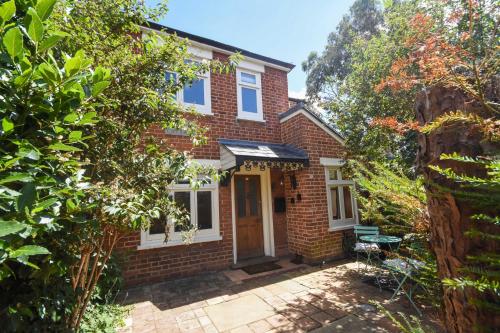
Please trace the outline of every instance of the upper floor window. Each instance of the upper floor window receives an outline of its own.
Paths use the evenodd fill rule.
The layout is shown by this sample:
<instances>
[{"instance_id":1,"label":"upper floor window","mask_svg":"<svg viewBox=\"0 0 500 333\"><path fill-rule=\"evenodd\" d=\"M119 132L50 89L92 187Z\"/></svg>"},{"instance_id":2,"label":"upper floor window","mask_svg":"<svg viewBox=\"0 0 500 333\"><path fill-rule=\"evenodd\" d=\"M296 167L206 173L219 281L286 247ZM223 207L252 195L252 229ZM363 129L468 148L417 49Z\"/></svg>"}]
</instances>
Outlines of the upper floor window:
<instances>
[{"instance_id":1,"label":"upper floor window","mask_svg":"<svg viewBox=\"0 0 500 333\"><path fill-rule=\"evenodd\" d=\"M186 105L194 107L199 113L206 114L212 114L211 109L210 75L210 72L198 74L198 78L189 84L185 85L182 90L178 91L174 97L177 101ZM166 80L174 82L178 81L177 80L177 73L167 72L165 76Z\"/></svg>"},{"instance_id":2,"label":"upper floor window","mask_svg":"<svg viewBox=\"0 0 500 333\"><path fill-rule=\"evenodd\" d=\"M262 104L261 81L261 74L244 70L237 69L237 90L238 112L238 118L242 119L260 121L264 121L263 115Z\"/></svg>"},{"instance_id":3,"label":"upper floor window","mask_svg":"<svg viewBox=\"0 0 500 333\"><path fill-rule=\"evenodd\" d=\"M327 166L325 170L327 189L328 210L330 230L347 228L357 224L356 203L354 195L354 181L343 179L342 172L339 167Z\"/></svg>"}]
</instances>

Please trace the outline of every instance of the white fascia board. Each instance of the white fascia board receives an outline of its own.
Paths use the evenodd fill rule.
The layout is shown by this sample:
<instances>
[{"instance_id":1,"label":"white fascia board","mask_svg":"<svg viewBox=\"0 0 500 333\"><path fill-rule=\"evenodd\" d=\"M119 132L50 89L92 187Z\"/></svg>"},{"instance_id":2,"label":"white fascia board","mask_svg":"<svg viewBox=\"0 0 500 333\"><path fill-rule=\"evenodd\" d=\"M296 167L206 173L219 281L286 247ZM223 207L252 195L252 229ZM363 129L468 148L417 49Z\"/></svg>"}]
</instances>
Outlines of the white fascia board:
<instances>
[{"instance_id":1,"label":"white fascia board","mask_svg":"<svg viewBox=\"0 0 500 333\"><path fill-rule=\"evenodd\" d=\"M282 123L300 114L304 115L307 118L315 124L322 129L328 134L335 139L344 146L345 146L345 142L340 136L336 134L328 127L320 121L303 109L300 109L300 110L293 113L281 119L280 118L280 123Z\"/></svg>"}]
</instances>

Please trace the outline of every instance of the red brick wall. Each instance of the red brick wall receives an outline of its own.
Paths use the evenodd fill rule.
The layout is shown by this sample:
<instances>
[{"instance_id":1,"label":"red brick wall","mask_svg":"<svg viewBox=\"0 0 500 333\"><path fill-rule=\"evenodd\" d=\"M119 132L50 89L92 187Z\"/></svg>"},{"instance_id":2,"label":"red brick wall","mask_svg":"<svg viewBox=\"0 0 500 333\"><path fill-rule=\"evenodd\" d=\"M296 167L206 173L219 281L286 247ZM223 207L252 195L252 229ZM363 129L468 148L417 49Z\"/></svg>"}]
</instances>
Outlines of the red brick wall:
<instances>
[{"instance_id":1,"label":"red brick wall","mask_svg":"<svg viewBox=\"0 0 500 333\"><path fill-rule=\"evenodd\" d=\"M219 208L220 228L223 239L220 241L145 250L136 250L141 241L138 233L123 237L118 246L118 251L124 256L125 264L123 272L126 284L131 285L145 283L174 277L183 276L210 270L216 270L229 267L233 260L233 242L230 185L226 187L220 186L219 199ZM211 102L213 115L201 116L200 125L209 127L208 135L208 144L192 151L194 158L205 159L219 159L219 146L217 140L223 138L275 142L281 142L280 125L278 115L288 109L288 96L287 73L270 67L265 67L265 73L261 74L262 86L263 110L265 123L237 120L237 102L235 74L211 74ZM277 254L283 254L287 252L286 237L286 223L284 214L274 214L275 241ZM166 144L183 151L191 151L191 144L188 138L183 136L166 135L161 128L157 127L149 130L153 134L166 140ZM214 52L214 58L225 60L228 56Z\"/></svg>"},{"instance_id":2,"label":"red brick wall","mask_svg":"<svg viewBox=\"0 0 500 333\"><path fill-rule=\"evenodd\" d=\"M282 123L282 134L283 142L295 145L307 151L310 162L310 166L301 171L289 172L285 175L285 190L287 194L287 213L288 241L290 253L302 254L307 262L316 262L324 259L342 256L342 240L343 232L329 232L328 213L324 166L320 165L319 157L328 157L339 158L343 156L344 149L340 143L303 115L299 114ZM292 189L290 175L295 175L298 185L296 189ZM291 198L295 198L295 203L291 203ZM299 193L302 200L296 199Z\"/></svg>"},{"instance_id":3,"label":"red brick wall","mask_svg":"<svg viewBox=\"0 0 500 333\"><path fill-rule=\"evenodd\" d=\"M237 90L235 74L225 74L211 73L211 103L213 115L202 116L198 122L202 126L209 128L207 135L208 144L193 150L194 157L204 159L219 159L220 149L217 140L221 138L273 142L281 142L280 125L278 115L288 110L288 92L287 73L270 67L265 67L265 73L261 73L261 79L263 111L265 122L259 122L237 119ZM188 138L181 136L166 135L160 127L152 130L155 135L166 139L167 144L177 149L191 150L191 146ZM214 52L213 57L222 61L228 60L226 55Z\"/></svg>"}]
</instances>

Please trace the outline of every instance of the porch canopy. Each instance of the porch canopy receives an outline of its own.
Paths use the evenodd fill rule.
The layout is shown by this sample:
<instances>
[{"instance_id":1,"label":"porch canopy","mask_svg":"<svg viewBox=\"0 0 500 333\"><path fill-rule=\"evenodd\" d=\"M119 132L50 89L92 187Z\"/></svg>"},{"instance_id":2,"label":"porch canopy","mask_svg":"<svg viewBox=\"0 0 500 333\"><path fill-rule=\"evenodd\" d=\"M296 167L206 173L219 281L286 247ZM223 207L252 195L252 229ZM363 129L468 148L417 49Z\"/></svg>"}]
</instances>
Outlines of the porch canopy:
<instances>
[{"instance_id":1,"label":"porch canopy","mask_svg":"<svg viewBox=\"0 0 500 333\"><path fill-rule=\"evenodd\" d=\"M297 170L309 166L309 160L306 152L294 146L286 144L273 143L250 141L238 140L220 139L221 161L221 168L224 170L238 169L241 165L248 169L255 167L259 167L262 171L266 168L279 168L283 170Z\"/></svg>"}]
</instances>

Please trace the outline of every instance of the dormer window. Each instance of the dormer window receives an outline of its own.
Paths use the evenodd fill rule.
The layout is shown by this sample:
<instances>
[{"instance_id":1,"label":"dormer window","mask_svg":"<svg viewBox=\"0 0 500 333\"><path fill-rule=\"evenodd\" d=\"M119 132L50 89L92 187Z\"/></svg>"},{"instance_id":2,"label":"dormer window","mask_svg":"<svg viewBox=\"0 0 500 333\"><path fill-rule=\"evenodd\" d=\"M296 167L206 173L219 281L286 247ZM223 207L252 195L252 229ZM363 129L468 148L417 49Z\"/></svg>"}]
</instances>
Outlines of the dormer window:
<instances>
[{"instance_id":1,"label":"dormer window","mask_svg":"<svg viewBox=\"0 0 500 333\"><path fill-rule=\"evenodd\" d=\"M240 119L258 121L264 121L263 114L262 105L261 82L261 77L260 73L237 69L237 89L238 111L238 118Z\"/></svg>"}]
</instances>

